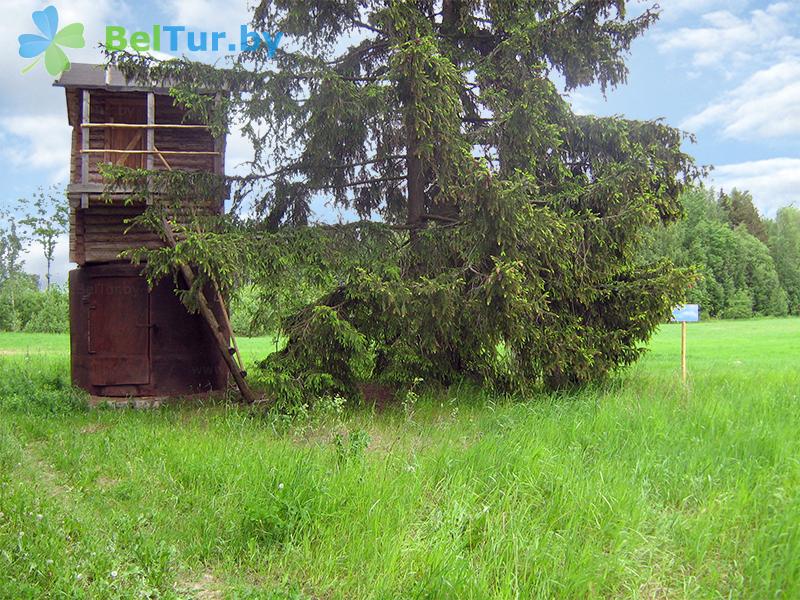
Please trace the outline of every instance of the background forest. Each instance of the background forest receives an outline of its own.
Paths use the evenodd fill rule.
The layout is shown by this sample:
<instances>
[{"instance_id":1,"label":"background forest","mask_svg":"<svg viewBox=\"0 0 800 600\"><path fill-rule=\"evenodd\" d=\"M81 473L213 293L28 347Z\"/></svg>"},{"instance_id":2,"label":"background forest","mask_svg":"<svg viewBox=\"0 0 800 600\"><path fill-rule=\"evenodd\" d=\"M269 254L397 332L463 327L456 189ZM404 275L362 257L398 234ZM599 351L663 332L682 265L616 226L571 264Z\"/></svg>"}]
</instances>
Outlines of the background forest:
<instances>
[{"instance_id":1,"label":"background forest","mask_svg":"<svg viewBox=\"0 0 800 600\"><path fill-rule=\"evenodd\" d=\"M686 218L669 227L654 230L642 252L642 259L646 261L667 257L679 266L693 266L701 277L687 295L690 302L700 304L704 317L729 318L746 318L754 316L775 316L796 315L800 313L800 210L794 207L781 208L774 219L763 218L757 210L749 193L736 190L726 193L700 188L685 192L682 198Z\"/></svg>"}]
</instances>

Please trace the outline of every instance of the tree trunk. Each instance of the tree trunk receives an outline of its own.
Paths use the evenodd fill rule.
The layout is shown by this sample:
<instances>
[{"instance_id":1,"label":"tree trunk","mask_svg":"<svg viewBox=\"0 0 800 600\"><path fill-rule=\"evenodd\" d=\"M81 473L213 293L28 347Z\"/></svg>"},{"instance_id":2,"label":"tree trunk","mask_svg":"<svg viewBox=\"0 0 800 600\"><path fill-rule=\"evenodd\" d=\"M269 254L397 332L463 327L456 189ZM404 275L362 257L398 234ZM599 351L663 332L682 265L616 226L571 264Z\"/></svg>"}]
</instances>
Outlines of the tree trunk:
<instances>
[{"instance_id":1,"label":"tree trunk","mask_svg":"<svg viewBox=\"0 0 800 600\"><path fill-rule=\"evenodd\" d=\"M424 211L424 202L425 186L422 162L418 155L420 142L411 118L407 118L407 189L408 193L407 216L407 225L411 227L412 240L416 238L418 229L422 224L422 218Z\"/></svg>"},{"instance_id":2,"label":"tree trunk","mask_svg":"<svg viewBox=\"0 0 800 600\"><path fill-rule=\"evenodd\" d=\"M448 34L452 34L456 33L456 24L459 12L461 10L462 2L458 0L443 0L442 9L442 19L443 31Z\"/></svg>"}]
</instances>

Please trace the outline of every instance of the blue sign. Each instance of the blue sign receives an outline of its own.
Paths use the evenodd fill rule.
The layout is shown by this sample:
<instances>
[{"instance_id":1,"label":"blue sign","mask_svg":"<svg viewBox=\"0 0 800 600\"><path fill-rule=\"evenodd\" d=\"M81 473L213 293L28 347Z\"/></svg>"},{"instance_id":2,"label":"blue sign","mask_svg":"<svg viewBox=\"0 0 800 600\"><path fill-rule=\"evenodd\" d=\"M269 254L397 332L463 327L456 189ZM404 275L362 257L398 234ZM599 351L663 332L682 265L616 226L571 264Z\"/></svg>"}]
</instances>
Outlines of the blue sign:
<instances>
[{"instance_id":1,"label":"blue sign","mask_svg":"<svg viewBox=\"0 0 800 600\"><path fill-rule=\"evenodd\" d=\"M681 305L673 309L672 314L672 320L676 322L699 322L699 304L687 304L685 305Z\"/></svg>"}]
</instances>

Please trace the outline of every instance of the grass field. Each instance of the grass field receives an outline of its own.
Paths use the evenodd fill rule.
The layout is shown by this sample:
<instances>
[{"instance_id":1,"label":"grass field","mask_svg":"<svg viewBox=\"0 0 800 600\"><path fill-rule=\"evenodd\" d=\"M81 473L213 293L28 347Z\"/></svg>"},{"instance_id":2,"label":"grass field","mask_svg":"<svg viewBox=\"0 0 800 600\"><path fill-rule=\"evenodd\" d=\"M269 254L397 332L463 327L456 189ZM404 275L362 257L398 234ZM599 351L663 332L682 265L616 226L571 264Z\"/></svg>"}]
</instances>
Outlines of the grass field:
<instances>
[{"instance_id":1,"label":"grass field","mask_svg":"<svg viewBox=\"0 0 800 600\"><path fill-rule=\"evenodd\" d=\"M695 323L689 326L689 386L682 386L678 375L680 327L663 326L645 359L608 385L563 397L536 396L517 402L465 388L382 411L362 409L320 411L299 422L230 406L174 407L151 411L87 410L68 384L67 337L0 333L0 598L78 597L95 598L692 598L800 598L800 319ZM272 340L243 340L244 351L255 359L273 346Z\"/></svg>"}]
</instances>

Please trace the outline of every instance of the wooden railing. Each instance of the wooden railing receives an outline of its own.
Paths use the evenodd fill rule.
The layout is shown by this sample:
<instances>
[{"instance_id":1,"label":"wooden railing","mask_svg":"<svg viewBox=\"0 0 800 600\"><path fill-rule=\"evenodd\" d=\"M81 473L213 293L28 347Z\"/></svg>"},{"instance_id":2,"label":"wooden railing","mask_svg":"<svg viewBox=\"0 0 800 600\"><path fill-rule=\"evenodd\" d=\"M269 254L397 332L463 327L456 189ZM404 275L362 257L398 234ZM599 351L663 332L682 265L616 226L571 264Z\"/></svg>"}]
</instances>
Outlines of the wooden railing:
<instances>
[{"instance_id":1,"label":"wooden railing","mask_svg":"<svg viewBox=\"0 0 800 600\"><path fill-rule=\"evenodd\" d=\"M129 155L146 155L146 168L151 171L154 167L154 158L158 157L161 162L167 169L173 170L165 156L216 156L216 165L220 166L224 151L220 146L220 140L215 139L215 151L163 150L155 147L155 129L176 129L209 130L209 126L200 124L155 123L155 93L147 92L147 123L92 123L90 119L90 90L83 90L81 124L81 176L80 189L85 190L91 189L89 159L89 154L106 154L125 155L120 162L124 162ZM134 149L134 146L141 142L141 136L136 136L127 149L111 148L90 148L88 130L109 128L128 129L137 129L146 133L146 149ZM81 191L81 208L87 208L89 201L89 191Z\"/></svg>"}]
</instances>

